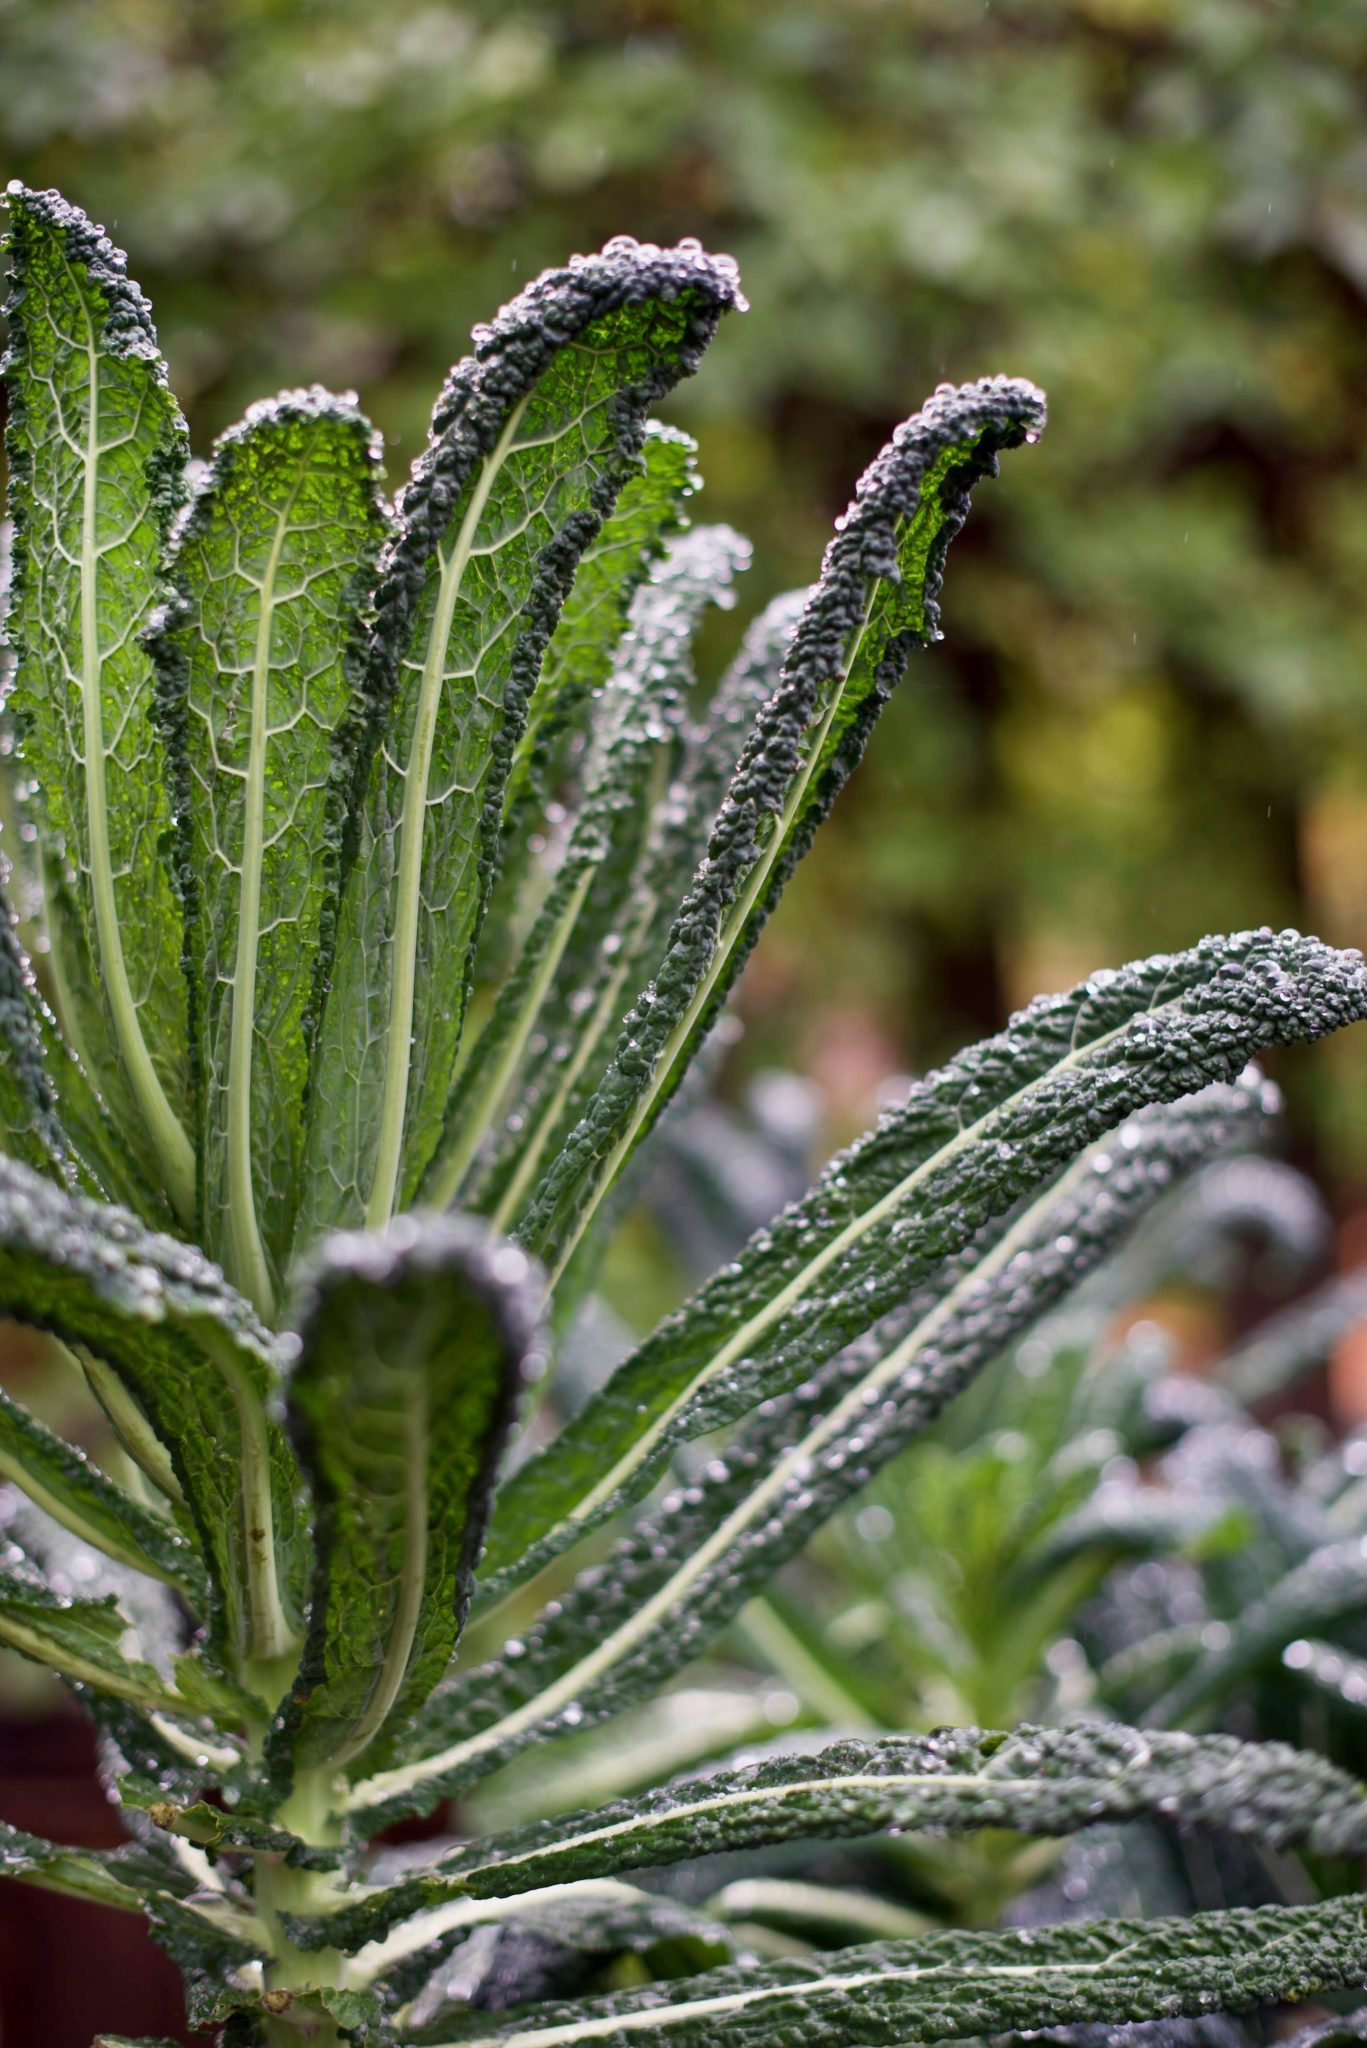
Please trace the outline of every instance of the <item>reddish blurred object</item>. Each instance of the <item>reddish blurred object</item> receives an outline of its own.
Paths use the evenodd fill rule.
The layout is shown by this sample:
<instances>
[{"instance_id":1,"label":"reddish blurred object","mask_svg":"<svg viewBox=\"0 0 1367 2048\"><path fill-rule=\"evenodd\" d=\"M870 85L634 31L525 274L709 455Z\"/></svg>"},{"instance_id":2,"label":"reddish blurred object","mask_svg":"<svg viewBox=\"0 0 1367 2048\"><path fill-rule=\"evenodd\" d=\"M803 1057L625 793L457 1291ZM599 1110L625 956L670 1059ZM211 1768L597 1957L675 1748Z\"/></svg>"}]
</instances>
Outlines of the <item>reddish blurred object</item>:
<instances>
[{"instance_id":1,"label":"reddish blurred object","mask_svg":"<svg viewBox=\"0 0 1367 2048\"><path fill-rule=\"evenodd\" d=\"M1357 1324L1340 1338L1331 1356L1329 1364L1329 1383L1333 1418L1339 1429L1346 1433L1367 1424L1367 1319Z\"/></svg>"},{"instance_id":2,"label":"reddish blurred object","mask_svg":"<svg viewBox=\"0 0 1367 2048\"><path fill-rule=\"evenodd\" d=\"M159 2036L189 2043L177 1970L150 1940L140 1914L118 1912L17 1883L0 1883L0 2048L88 2048L99 2031ZM86 1847L113 1847L123 1839L118 1817L105 1800L95 1776L93 1737L75 1711L44 1721L0 1721L0 1818L35 1833Z\"/></svg>"}]
</instances>

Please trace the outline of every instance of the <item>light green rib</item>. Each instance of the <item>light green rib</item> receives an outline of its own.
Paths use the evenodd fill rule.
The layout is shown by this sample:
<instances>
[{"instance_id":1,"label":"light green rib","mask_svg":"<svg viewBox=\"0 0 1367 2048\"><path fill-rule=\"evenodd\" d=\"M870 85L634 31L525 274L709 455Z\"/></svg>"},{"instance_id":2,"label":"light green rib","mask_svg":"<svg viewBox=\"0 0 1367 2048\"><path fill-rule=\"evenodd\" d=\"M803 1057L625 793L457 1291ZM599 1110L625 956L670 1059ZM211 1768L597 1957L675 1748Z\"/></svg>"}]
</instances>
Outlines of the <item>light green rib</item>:
<instances>
[{"instance_id":1,"label":"light green rib","mask_svg":"<svg viewBox=\"0 0 1367 2048\"><path fill-rule=\"evenodd\" d=\"M1034 1234L1042 1215L1090 1170L1091 1154L1085 1152L1066 1175L1050 1184L995 1246L941 1298L920 1323L830 1410L820 1418L807 1436L785 1453L752 1491L632 1616L536 1696L484 1730L436 1754L390 1769L354 1786L348 1802L349 1810L362 1811L489 1752L571 1703L623 1658L673 1607L687 1600L693 1584L781 1495L799 1468L817 1459L825 1445L852 1426L867 1409L867 1397L897 1383L918 1354L984 1279L1001 1271Z\"/></svg>"},{"instance_id":2,"label":"light green rib","mask_svg":"<svg viewBox=\"0 0 1367 2048\"><path fill-rule=\"evenodd\" d=\"M90 874L100 964L120 1052L135 1096L143 1112L171 1200L183 1220L194 1214L196 1168L193 1147L167 1099L143 1038L128 977L115 900L108 822L101 689L102 659L99 643L97 572L98 559L97 480L99 456L99 354L90 316L86 309L88 368L87 444L84 456L81 567L82 711Z\"/></svg>"},{"instance_id":3,"label":"light green rib","mask_svg":"<svg viewBox=\"0 0 1367 2048\"><path fill-rule=\"evenodd\" d=\"M269 1323L275 1312L275 1287L261 1238L255 1192L252 1151L253 1121L252 1075L255 1029L255 996L260 937L270 656L274 622L274 589L295 492L281 511L260 587L260 605L251 688L251 727L246 778L237 944L234 964L229 1053L227 1124L228 1227L233 1252L231 1277Z\"/></svg>"},{"instance_id":4,"label":"light green rib","mask_svg":"<svg viewBox=\"0 0 1367 2048\"><path fill-rule=\"evenodd\" d=\"M424 667L409 760L405 770L393 946L394 961L381 1121L374 1178L366 1213L367 1227L377 1230L390 1220L398 1200L410 1072L425 823L431 760L444 676L444 664L455 608L481 516L500 469L508 455L528 401L524 398L513 410L475 485L451 556L443 562Z\"/></svg>"}]
</instances>

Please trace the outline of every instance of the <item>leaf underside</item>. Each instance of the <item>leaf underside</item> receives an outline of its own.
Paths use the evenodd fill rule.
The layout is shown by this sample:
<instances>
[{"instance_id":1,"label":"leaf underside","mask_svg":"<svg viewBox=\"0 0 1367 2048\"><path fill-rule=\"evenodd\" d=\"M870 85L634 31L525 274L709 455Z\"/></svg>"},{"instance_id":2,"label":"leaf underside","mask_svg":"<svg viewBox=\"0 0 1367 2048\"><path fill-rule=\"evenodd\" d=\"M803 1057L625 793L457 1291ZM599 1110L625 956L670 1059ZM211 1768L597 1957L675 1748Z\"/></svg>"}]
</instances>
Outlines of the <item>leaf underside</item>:
<instances>
[{"instance_id":1,"label":"leaf underside","mask_svg":"<svg viewBox=\"0 0 1367 2048\"><path fill-rule=\"evenodd\" d=\"M497 1466L537 1327L530 1263L512 1247L493 1247L462 1218L398 1220L385 1237L334 1238L304 1283L299 1356L288 1385L288 1411L317 1505L317 1562L309 1639L276 1750L288 1745L300 1766L348 1764L364 1751L383 1759L401 1727L445 1672L463 1624Z\"/></svg>"},{"instance_id":2,"label":"leaf underside","mask_svg":"<svg viewBox=\"0 0 1367 2048\"><path fill-rule=\"evenodd\" d=\"M142 635L164 593L160 563L168 528L184 490L185 430L165 377L147 302L127 277L122 254L56 195L10 190L11 269L8 439L15 538L10 630L17 656L10 705L42 843L47 923L65 1025L148 1178L171 1187L182 1217L192 1214L186 999L181 967L182 917L161 848L172 819L168 783L153 721L154 671Z\"/></svg>"},{"instance_id":3,"label":"leaf underside","mask_svg":"<svg viewBox=\"0 0 1367 2048\"><path fill-rule=\"evenodd\" d=\"M218 1643L261 1654L260 1630L270 1619L253 1606L268 1594L287 1633L300 1627L308 1564L308 1538L300 1517L297 1468L283 1434L265 1411L276 1373L272 1340L209 1262L185 1245L147 1231L125 1212L59 1192L14 1161L0 1159L0 1311L85 1348L106 1364L135 1398L170 1457L217 1595L212 1619ZM261 1521L246 1509L250 1500L264 1511Z\"/></svg>"},{"instance_id":4,"label":"leaf underside","mask_svg":"<svg viewBox=\"0 0 1367 2048\"><path fill-rule=\"evenodd\" d=\"M1187 2013L1238 2012L1354 1985L1367 1970L1367 1937L1362 1900L1351 1898L1316 1906L1229 1910L1147 1921L1092 1921L987 1934L949 1933L909 1942L862 1945L803 1960L733 1966L687 1979L563 2005L544 2003L496 2017L474 2013L425 2037L436 2048L557 2048L599 2041L611 2048L658 2041L672 2048L773 2048L799 2040L808 2048L902 2048L902 2044L1035 2030L1047 2024L1113 2023Z\"/></svg>"},{"instance_id":5,"label":"leaf underside","mask_svg":"<svg viewBox=\"0 0 1367 2048\"><path fill-rule=\"evenodd\" d=\"M439 1136L462 1029L476 940L497 857L507 776L538 670L575 568L637 464L648 406L694 367L723 310L738 297L732 270L695 250L659 251L620 241L574 268L543 277L488 330L475 355L455 369L434 413L432 444L401 499L403 531L382 563L368 675L372 739L358 766L334 972L317 1033L301 1224L303 1242L332 1224L382 1223L411 1201Z\"/></svg>"},{"instance_id":6,"label":"leaf underside","mask_svg":"<svg viewBox=\"0 0 1367 2048\"><path fill-rule=\"evenodd\" d=\"M384 531L377 495L377 454L371 428L352 404L314 388L264 403L222 438L174 551L170 572L176 594L153 645L161 677L158 709L181 798L181 880L188 911L188 962L195 994L195 1051L201 1083L201 1241L268 1316L291 1241L302 1143L307 1054L303 1025L313 995L325 918L331 916L336 860L326 858L337 732L351 709L358 619Z\"/></svg>"}]
</instances>

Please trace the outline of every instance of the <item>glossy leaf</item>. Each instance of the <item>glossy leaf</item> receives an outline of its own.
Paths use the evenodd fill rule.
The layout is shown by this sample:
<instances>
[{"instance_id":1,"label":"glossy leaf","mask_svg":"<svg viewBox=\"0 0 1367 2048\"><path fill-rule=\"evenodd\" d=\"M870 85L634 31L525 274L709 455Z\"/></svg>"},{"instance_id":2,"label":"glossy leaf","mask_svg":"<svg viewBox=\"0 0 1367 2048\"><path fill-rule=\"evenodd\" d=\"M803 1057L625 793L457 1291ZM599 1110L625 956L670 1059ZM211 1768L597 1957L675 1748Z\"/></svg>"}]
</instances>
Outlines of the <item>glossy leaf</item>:
<instances>
[{"instance_id":1,"label":"glossy leaf","mask_svg":"<svg viewBox=\"0 0 1367 2048\"><path fill-rule=\"evenodd\" d=\"M308 1559L307 1534L298 1519L298 1471L282 1433L266 1409L277 1379L274 1345L249 1308L202 1256L174 1240L148 1232L125 1212L61 1193L15 1163L0 1160L0 1310L88 1350L117 1376L170 1454L176 1483L189 1509L213 1584L215 1634L241 1658L272 1658L286 1654L299 1635Z\"/></svg>"},{"instance_id":2,"label":"glossy leaf","mask_svg":"<svg viewBox=\"0 0 1367 2048\"><path fill-rule=\"evenodd\" d=\"M432 440L401 500L402 531L382 562L367 680L369 735L355 784L335 961L316 1041L302 1226L305 1239L335 1223L380 1225L409 1202L438 1141L461 1034L475 944L497 854L507 770L543 656L576 565L637 464L648 406L693 367L737 290L733 268L690 245L669 252L618 240L599 256L539 279L477 341L476 354L455 368L434 414Z\"/></svg>"},{"instance_id":3,"label":"glossy leaf","mask_svg":"<svg viewBox=\"0 0 1367 2048\"><path fill-rule=\"evenodd\" d=\"M341 1236L328 1240L304 1284L297 1357L288 1385L288 1411L317 1505L316 1566L308 1644L291 1696L288 1738L298 1764L339 1768L373 1748L378 1757L444 1673L464 1623L493 1485L523 1374L535 1344L537 1296L531 1265L514 1246L494 1244L461 1218L403 1218L378 1237Z\"/></svg>"},{"instance_id":4,"label":"glossy leaf","mask_svg":"<svg viewBox=\"0 0 1367 2048\"><path fill-rule=\"evenodd\" d=\"M1213 1089L1189 1104L1134 1119L1114 1140L1097 1147L1002 1229L985 1233L896 1314L789 1395L772 1403L688 1485L675 1492L493 1662L438 1689L406 1746L410 1759L357 1784L350 1803L370 1827L431 1806L438 1797L487 1773L531 1744L608 1717L650 1693L697 1654L830 1515L933 1419L991 1357L1089 1271L1163 1187L1258 1115L1257 1084L1245 1089Z\"/></svg>"},{"instance_id":5,"label":"glossy leaf","mask_svg":"<svg viewBox=\"0 0 1367 2048\"><path fill-rule=\"evenodd\" d=\"M11 346L7 369L15 574L9 625L18 653L10 706L44 844L45 911L63 1013L82 1057L155 1185L167 1186L183 1220L194 1213L194 1158L188 1131L187 1027L180 912L162 850L172 812L152 716L155 674L141 636L163 594L160 554L180 497L187 450L183 422L167 384L147 301L126 275L125 259L86 218L57 195L10 188Z\"/></svg>"},{"instance_id":6,"label":"glossy leaf","mask_svg":"<svg viewBox=\"0 0 1367 2048\"><path fill-rule=\"evenodd\" d=\"M647 1491L679 1443L716 1429L764 1399L784 1392L923 1282L938 1262L961 1251L978 1229L1037 1188L1068 1158L1143 1102L1175 1098L1211 1080L1235 1076L1249 1057L1267 1045L1317 1037L1367 1011L1367 978L1361 958L1294 936L1246 933L1093 977L1066 995L1037 1000L1006 1029L912 1086L906 1102L848 1152L834 1158L814 1185L637 1350L542 1454L518 1471L500 1499L484 1568L499 1590Z\"/></svg>"},{"instance_id":7,"label":"glossy leaf","mask_svg":"<svg viewBox=\"0 0 1367 2048\"><path fill-rule=\"evenodd\" d=\"M270 1316L293 1229L308 1061L302 1022L312 998L323 925L335 910L337 846L328 847L335 735L351 708L360 617L384 531L378 496L378 451L371 428L352 403L314 388L262 403L222 438L176 544L169 572L176 592L154 644L161 675L159 712L180 794L182 889L188 909L188 960L195 990L194 1047L200 1082L203 1242L265 1316Z\"/></svg>"},{"instance_id":8,"label":"glossy leaf","mask_svg":"<svg viewBox=\"0 0 1367 2048\"><path fill-rule=\"evenodd\" d=\"M1184 1827L1246 1835L1274 1850L1300 1844L1329 1857L1367 1854L1367 1798L1363 1786L1322 1759L1279 1744L1247 1744L1225 1736L1147 1733L1103 1722L1062 1729L1021 1728L1006 1734L954 1729L923 1737L841 1742L812 1756L780 1756L744 1767L675 1783L666 1789L475 1842L365 1901L314 1923L307 1942L357 1948L409 1916L453 1899L495 1897L802 1838L822 1840L915 1830L1009 1829L1033 1835L1064 1835L1100 1823L1180 1815Z\"/></svg>"},{"instance_id":9,"label":"glossy leaf","mask_svg":"<svg viewBox=\"0 0 1367 2048\"><path fill-rule=\"evenodd\" d=\"M495 2018L475 2013L425 2037L436 2048L581 2048L595 2041L616 2048L657 2041L671 2048L785 2048L798 2039L808 2048L885 2048L1070 2023L1127 2021L1152 2015L1247 2010L1353 1986L1367 1970L1367 1931L1362 1900L1348 1897L1321 1905L1226 1911L1147 1921L1096 1920L994 1933L947 1933L917 1941L873 1944L766 1966L748 1964L568 2005L541 2004Z\"/></svg>"},{"instance_id":10,"label":"glossy leaf","mask_svg":"<svg viewBox=\"0 0 1367 2048\"><path fill-rule=\"evenodd\" d=\"M789 655L782 683L750 735L692 888L681 907L655 980L625 1019L616 1057L576 1135L550 1170L526 1223L525 1240L553 1274L563 1269L596 1208L669 1098L723 1002L765 918L859 757L881 706L903 672L912 648L938 635L938 596L947 544L963 523L973 482L996 469L998 451L1039 433L1045 416L1043 396L1031 385L999 378L937 394L898 433L866 473L831 545Z\"/></svg>"}]
</instances>

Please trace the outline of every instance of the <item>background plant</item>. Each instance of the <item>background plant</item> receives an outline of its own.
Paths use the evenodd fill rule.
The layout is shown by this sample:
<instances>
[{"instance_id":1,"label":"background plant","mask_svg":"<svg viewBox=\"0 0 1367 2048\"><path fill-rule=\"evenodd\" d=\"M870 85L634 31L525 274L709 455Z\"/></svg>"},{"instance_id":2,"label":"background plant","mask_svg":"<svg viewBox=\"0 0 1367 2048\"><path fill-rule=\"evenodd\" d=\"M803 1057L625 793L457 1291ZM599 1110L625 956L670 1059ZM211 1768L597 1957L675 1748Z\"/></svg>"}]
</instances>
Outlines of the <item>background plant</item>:
<instances>
[{"instance_id":1,"label":"background plant","mask_svg":"<svg viewBox=\"0 0 1367 2048\"><path fill-rule=\"evenodd\" d=\"M110 1782L135 1821L131 1847L104 1858L7 1832L10 1874L142 1910L185 1970L190 2018L238 2041L568 2042L590 2038L901 2040L1266 2003L1353 1985L1365 1969L1360 1904L1350 1897L1189 1919L916 1937L766 1965L622 1876L724 1849L927 1825L1058 1834L1188 1801L1194 1823L1333 1856L1361 1852L1361 1788L1314 1755L1103 1726L875 1739L651 1790L628 1802L394 1861L368 1844L540 1746L646 1700L1034 1318L1078 1283L1163 1187L1266 1114L1253 1053L1324 1034L1367 1013L1362 956L1261 929L1095 975L934 1072L644 1340L554 1436L534 1428L498 1484L519 1396L581 1301L630 1172L915 649L937 636L940 575L975 483L1044 425L1040 392L1005 377L940 388L867 469L808 596L767 608L705 709L692 704L692 634L748 553L729 528L682 532L692 448L646 419L740 296L730 260L620 240L527 288L448 377L427 447L394 509L378 499L373 438L353 402L311 388L251 409L185 502L186 442L144 301L111 245L58 196L11 187L12 725L53 1016L7 920L0 1305L72 1347L143 1478L137 1491L102 1477L10 1403L11 1462L35 1509L12 1511L0 1636L79 1685L103 1731ZM475 1590L483 1613L638 1505L701 1438L714 1440L586 1571L476 1669L452 1661ZM683 1983L565 2000L534 1946L569 1929L580 1954L686 1942ZM533 1936L533 1952L480 1986L432 1980L452 1945L483 1922Z\"/></svg>"}]
</instances>

